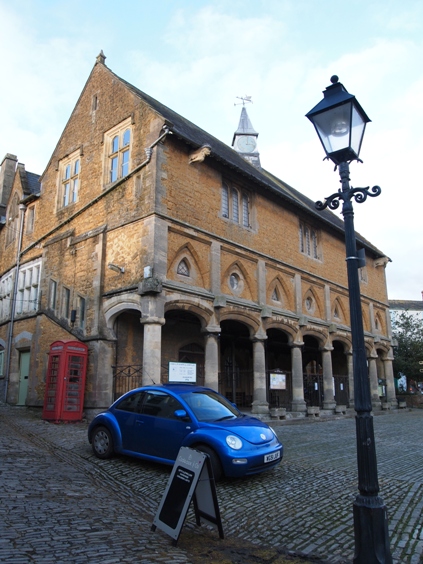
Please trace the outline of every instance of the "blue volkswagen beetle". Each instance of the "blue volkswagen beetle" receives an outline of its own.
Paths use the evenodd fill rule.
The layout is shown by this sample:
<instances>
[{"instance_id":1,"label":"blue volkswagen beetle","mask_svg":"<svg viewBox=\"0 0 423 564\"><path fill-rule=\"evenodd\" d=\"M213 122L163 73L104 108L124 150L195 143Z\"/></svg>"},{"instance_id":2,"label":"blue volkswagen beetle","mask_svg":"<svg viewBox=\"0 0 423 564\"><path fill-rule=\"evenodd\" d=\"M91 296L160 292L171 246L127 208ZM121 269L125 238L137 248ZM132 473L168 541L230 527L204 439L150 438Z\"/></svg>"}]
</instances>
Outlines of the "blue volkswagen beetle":
<instances>
[{"instance_id":1,"label":"blue volkswagen beetle","mask_svg":"<svg viewBox=\"0 0 423 564\"><path fill-rule=\"evenodd\" d=\"M283 447L273 430L263 422L240 412L235 406L219 393L211 389L189 384L168 384L157 386L148 386L135 389L125 394L112 404L110 408L96 416L88 427L88 439L96 456L105 459L117 453L173 465L181 446L193 448L208 454L211 460L214 476L217 481L221 476L238 477L258 473L274 467L281 462L283 455Z\"/></svg>"}]
</instances>

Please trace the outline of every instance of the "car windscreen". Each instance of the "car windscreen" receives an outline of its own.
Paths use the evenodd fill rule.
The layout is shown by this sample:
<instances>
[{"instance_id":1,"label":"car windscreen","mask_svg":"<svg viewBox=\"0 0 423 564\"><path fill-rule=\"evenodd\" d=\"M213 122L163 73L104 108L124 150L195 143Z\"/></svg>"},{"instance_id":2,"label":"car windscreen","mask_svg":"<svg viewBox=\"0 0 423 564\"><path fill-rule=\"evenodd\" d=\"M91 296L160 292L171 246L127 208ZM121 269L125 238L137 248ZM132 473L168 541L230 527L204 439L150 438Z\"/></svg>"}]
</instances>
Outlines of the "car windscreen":
<instances>
[{"instance_id":1,"label":"car windscreen","mask_svg":"<svg viewBox=\"0 0 423 564\"><path fill-rule=\"evenodd\" d=\"M181 396L192 410L199 421L220 421L233 419L242 416L238 409L225 398L222 396L210 390L205 391L191 392L181 394Z\"/></svg>"}]
</instances>

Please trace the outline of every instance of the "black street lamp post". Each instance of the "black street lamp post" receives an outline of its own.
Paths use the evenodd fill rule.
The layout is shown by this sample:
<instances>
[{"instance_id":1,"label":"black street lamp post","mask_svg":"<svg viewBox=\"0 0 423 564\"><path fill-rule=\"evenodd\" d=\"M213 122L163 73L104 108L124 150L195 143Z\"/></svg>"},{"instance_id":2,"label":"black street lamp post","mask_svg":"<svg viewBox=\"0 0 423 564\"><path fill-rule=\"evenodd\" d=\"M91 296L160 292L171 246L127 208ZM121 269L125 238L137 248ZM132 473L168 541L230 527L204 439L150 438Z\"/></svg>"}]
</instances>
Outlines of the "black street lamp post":
<instances>
[{"instance_id":1,"label":"black street lamp post","mask_svg":"<svg viewBox=\"0 0 423 564\"><path fill-rule=\"evenodd\" d=\"M358 270L363 264L362 259L357 252L352 199L359 203L364 202L368 196L375 197L382 193L378 185L371 188L354 188L350 187L349 164L352 160L358 160L366 123L370 121L354 96L349 93L334 75L331 79L332 84L323 93L324 99L306 115L314 125L327 155L339 169L341 189L321 202L315 203L317 210L323 210L327 207L333 210L337 209L342 200L342 213L344 220L351 328L352 337L354 384L354 405L356 413L356 430L358 477L358 493L353 506L355 548L354 563L359 564L392 564L390 549L386 506L378 494L379 490L370 388L367 365L361 305L359 275Z\"/></svg>"}]
</instances>

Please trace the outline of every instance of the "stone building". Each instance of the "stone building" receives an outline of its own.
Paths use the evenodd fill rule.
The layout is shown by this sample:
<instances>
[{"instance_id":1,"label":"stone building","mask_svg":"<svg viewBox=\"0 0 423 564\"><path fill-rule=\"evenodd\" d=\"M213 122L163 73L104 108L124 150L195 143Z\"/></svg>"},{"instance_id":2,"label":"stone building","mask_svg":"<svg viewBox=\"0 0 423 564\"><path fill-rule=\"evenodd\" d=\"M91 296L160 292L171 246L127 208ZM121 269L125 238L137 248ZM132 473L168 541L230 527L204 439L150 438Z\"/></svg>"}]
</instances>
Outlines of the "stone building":
<instances>
[{"instance_id":1,"label":"stone building","mask_svg":"<svg viewBox=\"0 0 423 564\"><path fill-rule=\"evenodd\" d=\"M256 133L244 107L230 147L111 72L101 52L42 176L32 175L9 153L3 161L0 179L0 284L0 353L3 394L11 404L43 406L49 347L56 340L80 340L89 346L85 409L100 409L131 387L168 381L170 363L195 363L197 382L212 387L257 414L268 414L270 408L282 408L300 417L310 406L331 412L353 404L352 359L343 221L330 211L317 212L311 200L260 167ZM385 268L388 258L358 234L358 245L365 250L366 266L361 269L362 306L373 407L395 400ZM386 380L386 398L379 397L379 379Z\"/></svg>"}]
</instances>

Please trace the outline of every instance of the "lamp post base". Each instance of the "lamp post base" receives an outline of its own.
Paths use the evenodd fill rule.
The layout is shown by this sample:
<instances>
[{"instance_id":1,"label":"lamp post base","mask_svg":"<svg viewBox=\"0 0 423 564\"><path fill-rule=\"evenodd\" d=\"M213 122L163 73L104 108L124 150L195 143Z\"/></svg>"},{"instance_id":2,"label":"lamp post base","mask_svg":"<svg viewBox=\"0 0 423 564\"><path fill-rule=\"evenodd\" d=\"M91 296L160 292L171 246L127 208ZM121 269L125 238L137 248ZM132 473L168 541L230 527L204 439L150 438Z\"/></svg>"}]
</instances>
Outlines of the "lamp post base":
<instances>
[{"instance_id":1,"label":"lamp post base","mask_svg":"<svg viewBox=\"0 0 423 564\"><path fill-rule=\"evenodd\" d=\"M355 540L355 554L353 560L354 564L392 564L392 558L389 543L388 523L386 507L379 496L368 496L358 495L354 503L353 508Z\"/></svg>"}]
</instances>

